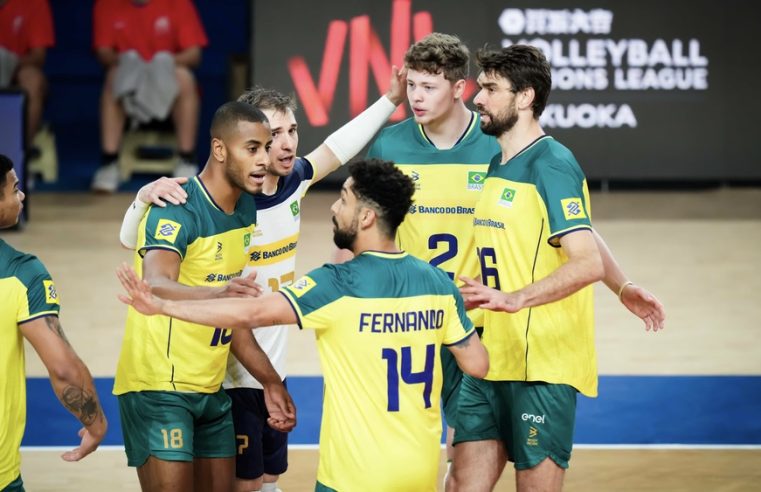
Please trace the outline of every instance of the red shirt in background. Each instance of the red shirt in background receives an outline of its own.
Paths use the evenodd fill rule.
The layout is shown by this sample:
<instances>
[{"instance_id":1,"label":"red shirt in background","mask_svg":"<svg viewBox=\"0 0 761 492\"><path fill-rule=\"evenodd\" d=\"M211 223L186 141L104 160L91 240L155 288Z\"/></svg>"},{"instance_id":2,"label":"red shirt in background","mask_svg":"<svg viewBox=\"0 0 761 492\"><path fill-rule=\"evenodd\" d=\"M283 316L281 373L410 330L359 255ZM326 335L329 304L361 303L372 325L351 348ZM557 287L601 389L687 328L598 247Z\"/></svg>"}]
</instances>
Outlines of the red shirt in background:
<instances>
[{"instance_id":1,"label":"red shirt in background","mask_svg":"<svg viewBox=\"0 0 761 492\"><path fill-rule=\"evenodd\" d=\"M94 48L113 48L119 53L135 49L145 61L150 61L157 52L166 51L175 54L191 47L205 47L208 42L197 12L191 0L149 0L147 4L141 5L129 0L97 0L94 9Z\"/></svg>"},{"instance_id":2,"label":"red shirt in background","mask_svg":"<svg viewBox=\"0 0 761 492\"><path fill-rule=\"evenodd\" d=\"M8 0L0 9L0 46L21 56L25 55L33 48L46 48L54 46L54 32L51 11L47 0Z\"/></svg>"}]
</instances>

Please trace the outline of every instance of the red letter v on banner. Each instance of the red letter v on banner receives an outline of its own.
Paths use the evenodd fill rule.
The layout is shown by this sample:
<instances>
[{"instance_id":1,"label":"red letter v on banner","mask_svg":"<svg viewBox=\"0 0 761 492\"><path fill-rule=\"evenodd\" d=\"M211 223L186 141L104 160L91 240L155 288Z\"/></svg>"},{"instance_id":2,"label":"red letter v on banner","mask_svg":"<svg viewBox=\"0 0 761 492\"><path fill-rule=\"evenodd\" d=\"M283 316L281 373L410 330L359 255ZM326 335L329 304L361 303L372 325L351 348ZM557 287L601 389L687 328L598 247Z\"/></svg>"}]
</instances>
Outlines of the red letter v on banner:
<instances>
[{"instance_id":1,"label":"red letter v on banner","mask_svg":"<svg viewBox=\"0 0 761 492\"><path fill-rule=\"evenodd\" d=\"M310 124L315 127L325 126L328 122L328 114L332 104L336 88L348 30L348 24L344 21L336 20L329 23L319 80L319 86L315 87L314 81L304 58L300 56L293 57L288 62L288 68L297 93L304 107L305 113Z\"/></svg>"}]
</instances>

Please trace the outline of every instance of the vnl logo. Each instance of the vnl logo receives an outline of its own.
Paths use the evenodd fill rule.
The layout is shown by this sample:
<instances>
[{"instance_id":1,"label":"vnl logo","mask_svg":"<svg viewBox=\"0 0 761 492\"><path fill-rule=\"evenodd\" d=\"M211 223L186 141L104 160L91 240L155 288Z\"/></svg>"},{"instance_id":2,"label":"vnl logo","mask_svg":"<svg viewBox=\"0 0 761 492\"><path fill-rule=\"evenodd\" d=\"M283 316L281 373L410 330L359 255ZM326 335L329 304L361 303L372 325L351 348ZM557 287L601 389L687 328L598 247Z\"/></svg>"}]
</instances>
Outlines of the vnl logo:
<instances>
[{"instance_id":1,"label":"vnl logo","mask_svg":"<svg viewBox=\"0 0 761 492\"><path fill-rule=\"evenodd\" d=\"M298 97L301 102L310 125L317 127L326 126L330 121L329 114L332 107L348 37L349 50L348 99L351 117L356 116L367 107L369 76L371 72L380 95L388 90L392 64L401 67L405 53L411 44L418 41L433 31L433 16L429 11L412 12L412 0L393 0L391 4L390 49L386 51L372 26L370 15L360 15L347 21L339 19L331 21L328 26L317 85L303 56L296 56L288 59L288 69ZM390 119L395 122L406 118L405 104L399 106ZM474 92L475 83L469 79L465 97L469 97Z\"/></svg>"}]
</instances>

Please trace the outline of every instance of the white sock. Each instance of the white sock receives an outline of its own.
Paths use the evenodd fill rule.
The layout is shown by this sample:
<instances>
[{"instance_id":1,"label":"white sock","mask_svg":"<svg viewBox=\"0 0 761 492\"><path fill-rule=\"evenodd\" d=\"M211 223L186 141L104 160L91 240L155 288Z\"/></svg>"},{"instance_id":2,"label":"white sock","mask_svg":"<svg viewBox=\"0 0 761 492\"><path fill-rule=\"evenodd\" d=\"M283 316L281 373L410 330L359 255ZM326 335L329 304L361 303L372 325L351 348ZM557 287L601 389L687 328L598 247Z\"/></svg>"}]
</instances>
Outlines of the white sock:
<instances>
[{"instance_id":1,"label":"white sock","mask_svg":"<svg viewBox=\"0 0 761 492\"><path fill-rule=\"evenodd\" d=\"M261 492L278 492L279 490L276 482L271 482L273 483L263 483L261 490Z\"/></svg>"}]
</instances>

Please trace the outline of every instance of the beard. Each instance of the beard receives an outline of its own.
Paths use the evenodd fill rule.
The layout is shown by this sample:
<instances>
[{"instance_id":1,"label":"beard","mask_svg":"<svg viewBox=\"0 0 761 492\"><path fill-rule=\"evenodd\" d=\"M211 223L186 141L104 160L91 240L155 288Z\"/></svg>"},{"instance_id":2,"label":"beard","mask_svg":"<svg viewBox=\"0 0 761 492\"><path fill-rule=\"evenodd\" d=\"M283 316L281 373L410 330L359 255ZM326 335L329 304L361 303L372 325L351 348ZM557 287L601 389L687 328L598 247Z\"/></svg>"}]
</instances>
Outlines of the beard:
<instances>
[{"instance_id":1,"label":"beard","mask_svg":"<svg viewBox=\"0 0 761 492\"><path fill-rule=\"evenodd\" d=\"M247 180L248 175L243 173L244 165L236 161L228 155L228 159L225 163L224 171L226 179L230 185L252 195L261 192L261 186L253 185ZM270 169L266 169L265 172L269 170Z\"/></svg>"},{"instance_id":2,"label":"beard","mask_svg":"<svg viewBox=\"0 0 761 492\"><path fill-rule=\"evenodd\" d=\"M342 230L338 225L335 217L333 217L334 229L334 234L333 239L336 246L340 249L347 249L352 250L352 248L357 236L358 224L358 218L356 217L352 220L352 224L346 229Z\"/></svg>"},{"instance_id":3,"label":"beard","mask_svg":"<svg viewBox=\"0 0 761 492\"><path fill-rule=\"evenodd\" d=\"M512 129L518 120L518 114L513 104L511 106L501 113L497 115L492 114L479 109L479 110L489 116L489 121L487 124L482 118L481 123L481 131L485 134L498 137Z\"/></svg>"}]
</instances>

